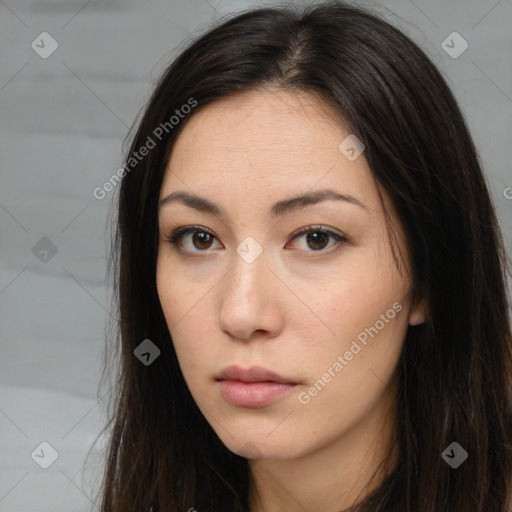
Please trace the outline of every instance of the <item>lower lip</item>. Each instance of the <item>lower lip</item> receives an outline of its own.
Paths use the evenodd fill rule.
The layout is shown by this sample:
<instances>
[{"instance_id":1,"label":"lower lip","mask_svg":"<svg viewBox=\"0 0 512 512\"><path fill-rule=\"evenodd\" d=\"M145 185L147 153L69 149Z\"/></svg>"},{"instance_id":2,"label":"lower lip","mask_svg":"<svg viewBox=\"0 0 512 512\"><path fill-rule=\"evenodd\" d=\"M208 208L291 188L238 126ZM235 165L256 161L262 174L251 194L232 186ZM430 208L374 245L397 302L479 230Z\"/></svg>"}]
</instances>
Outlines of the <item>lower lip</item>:
<instances>
[{"instance_id":1,"label":"lower lip","mask_svg":"<svg viewBox=\"0 0 512 512\"><path fill-rule=\"evenodd\" d=\"M233 405L239 407L256 408L266 406L290 392L296 385L273 382L257 382L249 383L232 380L222 380L219 383L221 393L225 400Z\"/></svg>"}]
</instances>

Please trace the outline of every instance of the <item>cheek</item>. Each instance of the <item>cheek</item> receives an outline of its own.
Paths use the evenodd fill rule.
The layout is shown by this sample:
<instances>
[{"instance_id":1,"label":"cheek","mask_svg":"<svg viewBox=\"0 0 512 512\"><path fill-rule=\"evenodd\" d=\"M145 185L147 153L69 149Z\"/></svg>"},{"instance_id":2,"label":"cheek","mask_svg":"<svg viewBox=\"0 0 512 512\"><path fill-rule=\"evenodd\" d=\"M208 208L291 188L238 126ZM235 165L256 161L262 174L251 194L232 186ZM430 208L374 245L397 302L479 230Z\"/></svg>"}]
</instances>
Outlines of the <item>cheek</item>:
<instances>
[{"instance_id":1,"label":"cheek","mask_svg":"<svg viewBox=\"0 0 512 512\"><path fill-rule=\"evenodd\" d=\"M302 333L308 333L302 341L312 341L304 352L304 364L310 369L309 376L318 378L329 370L337 375L336 380L348 380L345 384L359 382L373 372L384 380L399 358L407 328L406 308L400 301L400 296L394 301L390 301L386 293L382 296L376 295L370 300L368 295L352 293L346 296L337 294L334 299L338 305L334 308L326 309L329 313L322 317L331 331L323 336L314 336L311 328L303 325ZM325 380L329 379L328 374Z\"/></svg>"},{"instance_id":2,"label":"cheek","mask_svg":"<svg viewBox=\"0 0 512 512\"><path fill-rule=\"evenodd\" d=\"M373 303L370 310L367 300L353 298L345 303L339 298L342 305L338 308L336 322L332 319L331 323L336 333L327 342L326 337L306 352L303 363L308 370L308 383L299 391L303 394L297 397L300 404L298 411L302 413L301 417L312 433L322 432L327 436L337 437L340 432L348 431L360 421L384 400L393 400L394 392L391 381L399 360L407 327L404 314L405 308L397 313L387 301ZM388 323L381 319L380 314L384 314ZM314 424L307 420L312 417L316 418Z\"/></svg>"},{"instance_id":3,"label":"cheek","mask_svg":"<svg viewBox=\"0 0 512 512\"><path fill-rule=\"evenodd\" d=\"M212 350L211 352L213 312L207 296L208 292L212 287L207 285L202 286L196 281L187 279L175 272L170 271L171 265L157 264L157 291L179 364L185 379L192 389L198 376L204 376L206 367L211 360Z\"/></svg>"},{"instance_id":4,"label":"cheek","mask_svg":"<svg viewBox=\"0 0 512 512\"><path fill-rule=\"evenodd\" d=\"M205 394L212 393L214 388L209 385L209 379L214 377L214 372L224 366L231 355L229 351L223 350L222 338L219 328L219 308L214 299L223 274L218 268L211 264L184 263L179 261L176 256L168 254L167 248L163 246L158 258L156 279L159 298L180 367L186 382L196 401L200 401Z\"/></svg>"},{"instance_id":5,"label":"cheek","mask_svg":"<svg viewBox=\"0 0 512 512\"><path fill-rule=\"evenodd\" d=\"M308 375L312 382L321 381L318 386L321 390L324 382L332 390L336 388L349 403L366 390L370 395L386 384L393 372L399 359L408 325L407 314L407 283L398 276L392 262L374 255L374 251L368 251L365 255L346 267L332 274L329 285L322 287L322 293L312 292L305 300L314 305L324 325L319 325L317 320L315 330L305 322L304 318L297 322L302 323L303 341L309 338L301 357L303 363L309 370ZM321 401L328 398L329 394L322 391L323 397Z\"/></svg>"},{"instance_id":6,"label":"cheek","mask_svg":"<svg viewBox=\"0 0 512 512\"><path fill-rule=\"evenodd\" d=\"M201 298L207 292L208 288L201 279L194 279L193 276L188 276L182 271L183 267L178 264L166 254L166 251L161 249L157 262L156 277L157 289L159 298L168 326L172 332L182 324L187 322L188 312L193 313L196 309L201 307Z\"/></svg>"},{"instance_id":7,"label":"cheek","mask_svg":"<svg viewBox=\"0 0 512 512\"><path fill-rule=\"evenodd\" d=\"M376 321L378 331L389 331L389 327L400 315L400 310L405 311L406 290L404 283L398 280L392 274L392 268L380 269L368 262L360 267L360 261L358 265L348 266L334 272L329 277L329 282L320 287L301 286L300 292L305 303L313 305L310 309L317 313L318 319L314 322L317 332L321 334L320 338L343 341L355 338L362 332L375 326ZM306 316L302 315L296 319L305 326ZM311 321L311 314L307 317ZM398 304L393 308L394 302Z\"/></svg>"}]
</instances>

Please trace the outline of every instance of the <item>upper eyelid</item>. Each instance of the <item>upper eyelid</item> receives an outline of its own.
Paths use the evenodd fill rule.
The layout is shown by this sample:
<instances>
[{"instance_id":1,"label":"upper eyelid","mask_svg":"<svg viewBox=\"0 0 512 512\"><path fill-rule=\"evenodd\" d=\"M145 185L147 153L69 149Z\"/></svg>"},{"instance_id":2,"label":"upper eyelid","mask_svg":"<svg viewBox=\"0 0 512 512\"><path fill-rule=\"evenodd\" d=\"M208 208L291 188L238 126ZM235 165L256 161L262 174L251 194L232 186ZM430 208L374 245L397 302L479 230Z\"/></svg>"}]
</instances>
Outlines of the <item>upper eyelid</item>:
<instances>
[{"instance_id":1,"label":"upper eyelid","mask_svg":"<svg viewBox=\"0 0 512 512\"><path fill-rule=\"evenodd\" d=\"M344 238L349 238L346 234L340 231L330 227L318 224L312 224L297 229L289 236L292 237L301 234L305 231L319 231L337 235ZM210 229L203 226L197 225L182 225L184 226L179 226L173 229L169 232L168 239L172 236L177 233L184 235L194 231L201 232L205 232L213 236L218 240L219 240L218 236Z\"/></svg>"}]
</instances>

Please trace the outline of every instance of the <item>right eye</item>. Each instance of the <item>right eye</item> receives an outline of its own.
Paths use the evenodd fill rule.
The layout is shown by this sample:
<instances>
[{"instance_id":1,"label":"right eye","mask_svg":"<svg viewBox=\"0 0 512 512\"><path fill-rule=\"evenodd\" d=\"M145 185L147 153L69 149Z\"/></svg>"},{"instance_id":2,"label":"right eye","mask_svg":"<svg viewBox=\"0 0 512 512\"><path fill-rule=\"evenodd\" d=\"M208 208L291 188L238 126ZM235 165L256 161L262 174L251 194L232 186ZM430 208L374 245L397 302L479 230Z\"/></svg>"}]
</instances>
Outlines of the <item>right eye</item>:
<instances>
[{"instance_id":1,"label":"right eye","mask_svg":"<svg viewBox=\"0 0 512 512\"><path fill-rule=\"evenodd\" d=\"M173 231L166 239L167 242L176 246L176 250L180 252L205 252L210 248L213 241L216 238L210 230L200 226L182 226ZM191 247L184 247L183 242L184 237L189 234L194 235L188 239L192 245Z\"/></svg>"}]
</instances>

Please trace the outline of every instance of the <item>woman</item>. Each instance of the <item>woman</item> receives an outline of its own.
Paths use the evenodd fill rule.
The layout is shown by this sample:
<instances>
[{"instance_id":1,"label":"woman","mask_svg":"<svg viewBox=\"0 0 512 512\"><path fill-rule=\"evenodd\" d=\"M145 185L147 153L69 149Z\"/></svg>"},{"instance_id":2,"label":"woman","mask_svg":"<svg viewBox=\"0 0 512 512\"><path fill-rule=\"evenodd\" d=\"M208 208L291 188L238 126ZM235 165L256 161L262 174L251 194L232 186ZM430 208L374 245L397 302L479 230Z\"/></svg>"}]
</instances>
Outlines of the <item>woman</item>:
<instances>
[{"instance_id":1,"label":"woman","mask_svg":"<svg viewBox=\"0 0 512 512\"><path fill-rule=\"evenodd\" d=\"M512 510L512 339L507 315L506 262L499 228L472 139L454 97L434 65L412 41L375 14L341 3L331 2L304 9L266 8L248 11L221 23L185 48L163 74L141 118L121 173L117 234L111 262L118 298L121 357L100 510L107 512L243 511L500 512Z\"/></svg>"}]
</instances>

